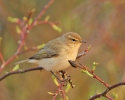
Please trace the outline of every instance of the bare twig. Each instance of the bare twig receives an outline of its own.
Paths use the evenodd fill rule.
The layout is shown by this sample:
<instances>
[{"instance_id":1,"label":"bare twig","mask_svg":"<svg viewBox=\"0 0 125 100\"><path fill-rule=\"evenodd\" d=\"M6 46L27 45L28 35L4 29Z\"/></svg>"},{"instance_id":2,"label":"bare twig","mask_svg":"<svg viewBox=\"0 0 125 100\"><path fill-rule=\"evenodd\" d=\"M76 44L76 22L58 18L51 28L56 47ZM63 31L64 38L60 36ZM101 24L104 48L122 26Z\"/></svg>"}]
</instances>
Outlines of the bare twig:
<instances>
[{"instance_id":1,"label":"bare twig","mask_svg":"<svg viewBox=\"0 0 125 100\"><path fill-rule=\"evenodd\" d=\"M125 82L121 82L116 84L115 84L107 88L104 92L96 94L89 99L90 100L94 100L103 96L107 98L111 98L108 100L115 100L110 97L106 95L107 93L113 89L122 85L125 85Z\"/></svg>"},{"instance_id":2,"label":"bare twig","mask_svg":"<svg viewBox=\"0 0 125 100\"><path fill-rule=\"evenodd\" d=\"M83 56L87 54L86 53L90 50L91 46L90 46L86 48L82 53L78 54L79 55L75 58L78 59Z\"/></svg>"},{"instance_id":3,"label":"bare twig","mask_svg":"<svg viewBox=\"0 0 125 100\"><path fill-rule=\"evenodd\" d=\"M28 50L21 51L16 55L20 55L25 53L29 51L35 51L39 49L36 47L32 47L30 48L26 49Z\"/></svg>"},{"instance_id":4,"label":"bare twig","mask_svg":"<svg viewBox=\"0 0 125 100\"><path fill-rule=\"evenodd\" d=\"M110 86L97 76L94 72L90 70L85 66L81 64L74 61L69 61L69 62L71 65L72 66L76 68L77 67L78 67L89 72L92 76L94 78L107 87L107 88L104 92L95 94L95 95L90 98L89 100L94 100L101 97L105 97L109 99L110 100L115 100L106 94L113 89L122 85L125 85L125 82L123 82L117 83L111 86Z\"/></svg>"},{"instance_id":5,"label":"bare twig","mask_svg":"<svg viewBox=\"0 0 125 100\"><path fill-rule=\"evenodd\" d=\"M40 67L36 67L34 68L29 68L24 70L20 70L9 72L1 77L0 76L0 81L1 81L7 77L14 74L18 74L22 73L20 74L24 73L37 70L42 70L44 68Z\"/></svg>"},{"instance_id":6,"label":"bare twig","mask_svg":"<svg viewBox=\"0 0 125 100\"><path fill-rule=\"evenodd\" d=\"M40 21L36 23L39 24L49 24L51 26L54 24L58 25L60 23L58 21L54 22L48 21Z\"/></svg>"},{"instance_id":7,"label":"bare twig","mask_svg":"<svg viewBox=\"0 0 125 100\"><path fill-rule=\"evenodd\" d=\"M30 70L28 69L25 70L27 71L23 70L22 72L21 70L19 71L9 72L9 73L4 75L0 77L0 81L1 81L7 77L14 74L19 74L23 72L23 71L25 72L30 72L28 71L27 70ZM19 55L26 52L30 50L35 50L37 48L30 48L26 50L18 53L17 55ZM31 68L33 72L33 70L37 70L35 68ZM40 70L41 70L41 67L37 68ZM81 55L83 54L78 54Z\"/></svg>"},{"instance_id":8,"label":"bare twig","mask_svg":"<svg viewBox=\"0 0 125 100\"><path fill-rule=\"evenodd\" d=\"M37 22L45 12L46 11L49 6L50 8L50 6L54 1L55 0L51 0L48 2L49 3L45 5L43 9L39 14L37 17L36 15L36 17L32 24L28 25L30 24L26 25L28 24L23 25L23 27L21 31L21 38L20 42L21 40L20 44L17 49L15 54L12 56L4 63L0 66L0 74L4 68L5 67L16 58L22 48L24 44L26 39L29 32L37 23ZM28 22L30 18L32 14L33 13L29 13L27 19L28 17Z\"/></svg>"},{"instance_id":9,"label":"bare twig","mask_svg":"<svg viewBox=\"0 0 125 100\"><path fill-rule=\"evenodd\" d=\"M97 93L88 100L94 100L98 98L105 97L109 99L110 100L115 100L106 94L113 89L122 85L125 85L125 82L121 82L113 85L111 86L110 86L102 80L91 70L90 70L85 66L81 64L74 61L69 61L69 62L71 65L72 66L76 68L77 67L78 67L84 70L87 70L93 77L94 78L100 82L107 87L102 93ZM44 68L40 67L35 67L37 68L31 68L24 70L13 71L6 74L1 77L0 76L0 81L1 81L7 77L14 74L25 73L31 71L37 70L41 70ZM62 95L63 100L66 100L66 95L63 89L62 90L63 84L61 83L56 92L54 96L53 95L53 100L57 100L56 99L57 96L60 92ZM86 52L84 52L80 54L79 53L78 58L84 55L85 55ZM21 52L19 53L17 54L19 54L23 53Z\"/></svg>"},{"instance_id":10,"label":"bare twig","mask_svg":"<svg viewBox=\"0 0 125 100\"><path fill-rule=\"evenodd\" d=\"M5 61L2 54L1 53L0 51L0 58L3 64L4 62L5 64Z\"/></svg>"},{"instance_id":11,"label":"bare twig","mask_svg":"<svg viewBox=\"0 0 125 100\"><path fill-rule=\"evenodd\" d=\"M58 87L58 88L54 94L53 96L53 100L56 100L57 95L61 93L62 95L63 100L66 100L66 95L64 90L62 89L63 85L62 82Z\"/></svg>"},{"instance_id":12,"label":"bare twig","mask_svg":"<svg viewBox=\"0 0 125 100\"><path fill-rule=\"evenodd\" d=\"M72 66L76 68L77 67L78 67L84 70L87 70L93 77L94 78L99 81L108 88L110 86L106 83L100 78L92 71L87 68L86 66L81 64L74 61L69 60L69 62Z\"/></svg>"},{"instance_id":13,"label":"bare twig","mask_svg":"<svg viewBox=\"0 0 125 100\"><path fill-rule=\"evenodd\" d=\"M34 21L29 28L30 30L33 26L37 25L37 22L45 12L46 11L49 6L50 8L50 6L54 1L55 0L50 0L48 4L44 6L44 8L43 9L35 19Z\"/></svg>"}]
</instances>

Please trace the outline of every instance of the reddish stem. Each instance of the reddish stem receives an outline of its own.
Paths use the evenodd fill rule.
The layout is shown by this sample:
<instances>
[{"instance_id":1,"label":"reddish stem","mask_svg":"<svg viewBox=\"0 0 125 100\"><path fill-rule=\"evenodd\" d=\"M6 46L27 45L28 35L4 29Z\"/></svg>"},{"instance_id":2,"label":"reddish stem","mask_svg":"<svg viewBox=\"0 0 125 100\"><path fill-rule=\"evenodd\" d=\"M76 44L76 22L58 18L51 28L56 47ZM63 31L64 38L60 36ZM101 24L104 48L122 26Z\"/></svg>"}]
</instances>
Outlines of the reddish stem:
<instances>
[{"instance_id":1,"label":"reddish stem","mask_svg":"<svg viewBox=\"0 0 125 100\"><path fill-rule=\"evenodd\" d=\"M107 95L104 96L110 100L114 100L114 99Z\"/></svg>"},{"instance_id":2,"label":"reddish stem","mask_svg":"<svg viewBox=\"0 0 125 100\"><path fill-rule=\"evenodd\" d=\"M37 22L45 12L48 7L54 2L54 0L50 0L48 4L44 6L44 8L43 9L35 19L34 21L29 28L30 29L37 24Z\"/></svg>"},{"instance_id":3,"label":"reddish stem","mask_svg":"<svg viewBox=\"0 0 125 100\"><path fill-rule=\"evenodd\" d=\"M93 78L97 79L99 81L108 88L110 86L106 83L100 78L92 71L88 69L85 65L79 64L82 66L77 66L80 68L86 70L93 75Z\"/></svg>"},{"instance_id":4,"label":"reddish stem","mask_svg":"<svg viewBox=\"0 0 125 100\"><path fill-rule=\"evenodd\" d=\"M110 86L102 80L96 75L94 74L96 73L91 74L93 75L93 78L97 79L99 81L108 88Z\"/></svg>"},{"instance_id":5,"label":"reddish stem","mask_svg":"<svg viewBox=\"0 0 125 100\"><path fill-rule=\"evenodd\" d=\"M63 100L66 100L66 96L64 90L62 89L63 85L62 82L59 86L59 87L56 91L55 95L53 96L53 100L57 100L56 99L57 96L60 92L62 95Z\"/></svg>"},{"instance_id":6,"label":"reddish stem","mask_svg":"<svg viewBox=\"0 0 125 100\"><path fill-rule=\"evenodd\" d=\"M0 51L0 58L3 64L4 62L5 64L5 61Z\"/></svg>"},{"instance_id":7,"label":"reddish stem","mask_svg":"<svg viewBox=\"0 0 125 100\"><path fill-rule=\"evenodd\" d=\"M24 25L23 29L22 27L21 36L21 42L17 49L16 53L11 57L4 63L1 65L0 69L0 73L1 73L5 66L6 66L16 58L22 48L24 44L29 31L30 30L32 29L34 25L36 25L37 22L45 12L50 5L54 2L54 0L50 0L48 3L48 4L45 5L43 9L38 16L37 15L34 21L31 25L26 25L28 24ZM31 14L29 14L28 18L28 22L31 16ZM0 55L1 60L2 58L2 56Z\"/></svg>"}]
</instances>

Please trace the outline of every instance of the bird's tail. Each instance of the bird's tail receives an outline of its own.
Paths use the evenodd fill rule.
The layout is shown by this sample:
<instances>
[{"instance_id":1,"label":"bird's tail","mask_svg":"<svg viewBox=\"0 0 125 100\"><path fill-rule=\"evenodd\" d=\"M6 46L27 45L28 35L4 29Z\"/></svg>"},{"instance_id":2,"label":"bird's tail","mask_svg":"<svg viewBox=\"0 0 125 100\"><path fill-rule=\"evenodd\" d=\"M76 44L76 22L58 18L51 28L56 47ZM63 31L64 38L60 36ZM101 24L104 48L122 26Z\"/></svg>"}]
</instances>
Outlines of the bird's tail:
<instances>
[{"instance_id":1,"label":"bird's tail","mask_svg":"<svg viewBox=\"0 0 125 100\"><path fill-rule=\"evenodd\" d=\"M27 58L26 60L22 60L15 63L12 65L15 65L26 62L29 60Z\"/></svg>"}]
</instances>

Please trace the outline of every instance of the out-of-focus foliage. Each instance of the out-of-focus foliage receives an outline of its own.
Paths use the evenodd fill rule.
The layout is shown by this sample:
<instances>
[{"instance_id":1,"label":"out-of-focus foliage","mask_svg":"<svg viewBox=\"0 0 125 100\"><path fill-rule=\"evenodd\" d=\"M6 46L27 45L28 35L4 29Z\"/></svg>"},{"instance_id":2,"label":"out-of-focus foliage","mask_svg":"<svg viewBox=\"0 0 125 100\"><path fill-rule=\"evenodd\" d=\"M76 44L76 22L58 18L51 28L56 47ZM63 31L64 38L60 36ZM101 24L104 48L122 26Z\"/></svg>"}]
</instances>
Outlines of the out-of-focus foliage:
<instances>
[{"instance_id":1,"label":"out-of-focus foliage","mask_svg":"<svg viewBox=\"0 0 125 100\"><path fill-rule=\"evenodd\" d=\"M49 20L54 21L60 21L60 26L62 30L61 34L54 30L53 28L46 24L37 26L32 29L29 34L25 46L30 47L40 45L47 42L52 39L57 37L66 32L70 31L74 31L80 34L87 43L82 45L79 52L82 52L87 45L92 45L91 49L87 55L81 58L79 61L88 67L92 69L92 64L94 61L100 63L96 68L95 73L105 81L109 84L113 84L119 82L124 78L125 62L125 43L124 45L125 39L125 12L124 14L125 6L125 0L56 0L52 5L47 11L41 19L45 19L48 15L50 16ZM46 92L54 92L57 88L53 81L49 72L43 71L42 72L38 71L26 73L24 74L14 75L7 78L0 82L0 100L50 100L53 98ZM18 30L15 23L12 23L7 20L8 16L10 19L11 17L23 19L26 15L28 11L35 8L36 10L33 16L34 17L40 12L43 7L49 0L0 0L0 37L3 41L0 41L0 50L6 60L15 53L19 40L20 35L16 31ZM87 75L80 72L80 69L75 69L70 67L66 71L72 76L73 84L75 84L75 88L68 91L67 95L70 100L87 100L89 97L97 92L102 92L105 88L103 85ZM119 87L110 92L110 96L114 93L118 95L118 100L125 100L125 94L124 96L125 91L124 87ZM17 60L15 60L12 64L15 62L29 57L35 53L36 52L31 52L33 51L20 55ZM38 65L29 64L25 63L25 64L20 65L20 69L28 68L37 66ZM3 72L12 70L13 66L10 65L5 68ZM100 100L106 100L104 97Z\"/></svg>"}]
</instances>

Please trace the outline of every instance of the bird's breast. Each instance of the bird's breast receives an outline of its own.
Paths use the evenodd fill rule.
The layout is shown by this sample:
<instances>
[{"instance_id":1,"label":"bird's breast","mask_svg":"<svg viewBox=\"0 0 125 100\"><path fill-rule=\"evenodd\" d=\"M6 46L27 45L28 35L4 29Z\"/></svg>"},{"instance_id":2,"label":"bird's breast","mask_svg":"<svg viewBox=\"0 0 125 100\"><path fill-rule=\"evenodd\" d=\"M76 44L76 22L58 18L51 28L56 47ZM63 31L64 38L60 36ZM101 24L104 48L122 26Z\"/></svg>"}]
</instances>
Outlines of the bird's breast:
<instances>
[{"instance_id":1,"label":"bird's breast","mask_svg":"<svg viewBox=\"0 0 125 100\"><path fill-rule=\"evenodd\" d=\"M69 60L73 60L73 62L76 58L77 54L77 52L71 53L73 52L67 52L69 53L63 52L58 56L56 57L46 58L39 60L39 66L43 67L45 70L49 71L53 71L54 72L62 70L68 68L70 65L68 61Z\"/></svg>"}]
</instances>

